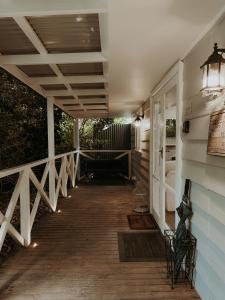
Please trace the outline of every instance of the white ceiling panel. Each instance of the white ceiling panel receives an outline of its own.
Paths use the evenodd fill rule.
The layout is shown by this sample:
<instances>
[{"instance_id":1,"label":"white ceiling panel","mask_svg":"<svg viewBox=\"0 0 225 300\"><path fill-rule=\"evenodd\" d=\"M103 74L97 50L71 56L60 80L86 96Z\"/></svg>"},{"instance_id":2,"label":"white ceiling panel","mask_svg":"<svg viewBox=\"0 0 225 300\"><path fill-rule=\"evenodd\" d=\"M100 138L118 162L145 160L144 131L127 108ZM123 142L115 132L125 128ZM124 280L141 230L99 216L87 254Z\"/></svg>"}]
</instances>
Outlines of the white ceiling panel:
<instances>
[{"instance_id":1,"label":"white ceiling panel","mask_svg":"<svg viewBox=\"0 0 225 300\"><path fill-rule=\"evenodd\" d=\"M111 113L117 111L127 112L147 99L152 89L160 80L170 67L181 58L212 21L223 9L225 4L225 0L110 0L109 5L109 109Z\"/></svg>"}]
</instances>

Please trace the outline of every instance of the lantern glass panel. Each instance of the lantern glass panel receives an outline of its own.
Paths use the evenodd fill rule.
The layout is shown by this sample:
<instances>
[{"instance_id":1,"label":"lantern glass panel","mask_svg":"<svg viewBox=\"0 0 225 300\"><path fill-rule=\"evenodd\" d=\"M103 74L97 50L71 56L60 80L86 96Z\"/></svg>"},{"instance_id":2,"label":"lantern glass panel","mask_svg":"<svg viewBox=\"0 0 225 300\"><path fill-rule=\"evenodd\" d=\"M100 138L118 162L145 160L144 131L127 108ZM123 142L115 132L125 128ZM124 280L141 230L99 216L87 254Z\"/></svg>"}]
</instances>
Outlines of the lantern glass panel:
<instances>
[{"instance_id":1,"label":"lantern glass panel","mask_svg":"<svg viewBox=\"0 0 225 300\"><path fill-rule=\"evenodd\" d=\"M225 87L225 63L221 63L220 76L220 85L221 87Z\"/></svg>"},{"instance_id":2,"label":"lantern glass panel","mask_svg":"<svg viewBox=\"0 0 225 300\"><path fill-rule=\"evenodd\" d=\"M208 73L207 71L208 67L208 65L204 65L203 70L203 76L202 87L203 89L207 87L207 82L208 76L207 72Z\"/></svg>"},{"instance_id":3,"label":"lantern glass panel","mask_svg":"<svg viewBox=\"0 0 225 300\"><path fill-rule=\"evenodd\" d=\"M135 120L135 127L140 127L141 123L141 120L137 119L139 120Z\"/></svg>"},{"instance_id":4,"label":"lantern glass panel","mask_svg":"<svg viewBox=\"0 0 225 300\"><path fill-rule=\"evenodd\" d=\"M220 84L220 74L219 63L212 63L214 64L209 64L208 79L208 86L209 88L218 87Z\"/></svg>"}]
</instances>

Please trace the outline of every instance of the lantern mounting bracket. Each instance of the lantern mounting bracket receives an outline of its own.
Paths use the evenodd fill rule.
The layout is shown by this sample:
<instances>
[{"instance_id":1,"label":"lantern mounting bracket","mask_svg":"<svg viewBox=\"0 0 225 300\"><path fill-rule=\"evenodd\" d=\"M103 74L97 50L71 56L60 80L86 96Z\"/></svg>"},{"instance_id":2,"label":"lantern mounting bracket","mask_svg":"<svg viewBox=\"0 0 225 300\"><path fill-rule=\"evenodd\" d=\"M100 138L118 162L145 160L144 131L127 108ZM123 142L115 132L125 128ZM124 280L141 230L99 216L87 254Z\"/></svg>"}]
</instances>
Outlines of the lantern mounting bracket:
<instances>
[{"instance_id":1,"label":"lantern mounting bracket","mask_svg":"<svg viewBox=\"0 0 225 300\"><path fill-rule=\"evenodd\" d=\"M216 43L214 43L214 51L217 52L225 53L225 48L218 48L218 44Z\"/></svg>"}]
</instances>

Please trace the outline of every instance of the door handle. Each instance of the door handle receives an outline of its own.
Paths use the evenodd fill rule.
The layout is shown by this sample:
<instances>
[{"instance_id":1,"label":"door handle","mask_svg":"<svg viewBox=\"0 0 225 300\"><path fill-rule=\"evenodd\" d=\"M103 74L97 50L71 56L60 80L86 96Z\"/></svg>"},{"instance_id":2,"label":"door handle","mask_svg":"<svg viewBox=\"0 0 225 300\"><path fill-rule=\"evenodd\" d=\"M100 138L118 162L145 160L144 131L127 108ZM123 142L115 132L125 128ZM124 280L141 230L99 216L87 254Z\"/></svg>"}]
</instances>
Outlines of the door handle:
<instances>
[{"instance_id":1,"label":"door handle","mask_svg":"<svg viewBox=\"0 0 225 300\"><path fill-rule=\"evenodd\" d=\"M159 151L161 154L161 158L163 158L163 146Z\"/></svg>"}]
</instances>

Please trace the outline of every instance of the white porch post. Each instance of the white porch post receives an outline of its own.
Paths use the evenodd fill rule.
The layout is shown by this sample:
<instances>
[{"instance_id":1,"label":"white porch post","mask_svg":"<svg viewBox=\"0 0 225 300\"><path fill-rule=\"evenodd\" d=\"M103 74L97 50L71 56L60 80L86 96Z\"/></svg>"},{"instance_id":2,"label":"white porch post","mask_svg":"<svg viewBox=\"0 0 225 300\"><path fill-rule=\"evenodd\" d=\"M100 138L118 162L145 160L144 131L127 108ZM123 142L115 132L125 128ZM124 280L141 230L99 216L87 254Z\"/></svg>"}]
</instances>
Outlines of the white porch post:
<instances>
[{"instance_id":1,"label":"white porch post","mask_svg":"<svg viewBox=\"0 0 225 300\"><path fill-rule=\"evenodd\" d=\"M55 190L55 162L54 158L55 154L55 150L54 131L54 105L52 100L48 98L47 101L47 117L48 123L47 121L48 129L48 156L50 161L49 164L49 198L51 203L54 208L55 211L56 207Z\"/></svg>"},{"instance_id":2,"label":"white porch post","mask_svg":"<svg viewBox=\"0 0 225 300\"><path fill-rule=\"evenodd\" d=\"M80 148L80 144L79 129L80 129L79 126L79 120L78 118L74 120L74 131L73 129L74 135L73 134L74 138L74 147L77 151L78 150L76 159L75 168L75 183L77 178L80 179L80 162L79 158L80 158L79 152Z\"/></svg>"},{"instance_id":3,"label":"white porch post","mask_svg":"<svg viewBox=\"0 0 225 300\"><path fill-rule=\"evenodd\" d=\"M29 174L29 170L25 169L22 174L22 187L20 193L20 207L21 227L21 234L24 240L24 246L29 246L31 241L31 235L30 216L30 187Z\"/></svg>"},{"instance_id":4,"label":"white porch post","mask_svg":"<svg viewBox=\"0 0 225 300\"><path fill-rule=\"evenodd\" d=\"M73 145L76 150L79 148L79 124L78 119L74 119L73 134ZM75 161L74 154L71 155L71 168L70 166L72 177L72 186L75 187L76 177L77 161L77 157L79 156L78 152L76 155L76 159Z\"/></svg>"}]
</instances>

